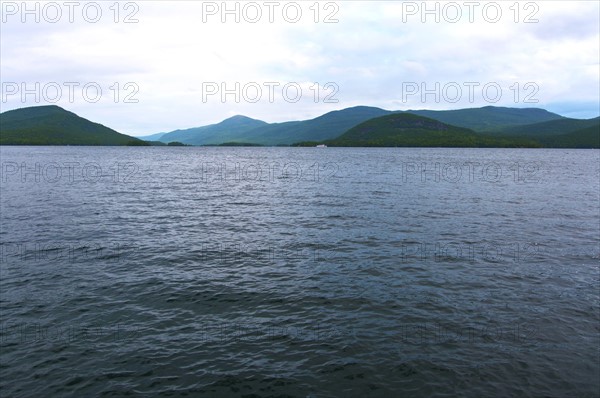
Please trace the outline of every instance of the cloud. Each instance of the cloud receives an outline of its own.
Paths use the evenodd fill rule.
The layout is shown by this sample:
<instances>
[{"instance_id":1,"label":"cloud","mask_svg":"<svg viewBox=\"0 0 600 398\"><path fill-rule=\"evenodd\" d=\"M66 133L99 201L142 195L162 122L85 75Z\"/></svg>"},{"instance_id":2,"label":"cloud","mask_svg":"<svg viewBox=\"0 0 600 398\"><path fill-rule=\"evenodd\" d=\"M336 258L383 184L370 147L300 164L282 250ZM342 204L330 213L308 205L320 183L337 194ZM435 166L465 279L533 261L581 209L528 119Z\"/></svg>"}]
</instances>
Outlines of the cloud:
<instances>
[{"instance_id":1,"label":"cloud","mask_svg":"<svg viewBox=\"0 0 600 398\"><path fill-rule=\"evenodd\" d=\"M567 112L588 117L597 116L599 97L599 5L595 1L518 2L518 19L512 2L482 2L472 13L459 1L461 19L454 22L452 2L428 2L424 10L421 2L365 1L331 2L281 2L272 12L273 22L269 22L269 10L264 2L255 2L263 16L256 24L248 20L256 15L248 2L227 2L230 11L236 7L241 21L235 22L236 15L223 13L221 2L120 2L117 16L111 2L101 3L102 19L92 24L76 12L72 23L67 20L65 11L60 23L34 22L31 15L24 24L19 14L7 16L1 26L0 45L2 83L26 84L29 89L38 81L42 87L50 82L97 83L102 89L102 97L96 102L87 101L80 89L72 102L65 95L56 103L125 133L140 135L213 123L235 114L243 114L272 122L313 117L328 111L356 105L380 106L389 109L427 108L444 109L489 105L480 88L494 82L503 88L502 96L494 105L509 106L552 106L555 113ZM269 100L267 90L256 103L230 94L222 102L220 92L204 100L207 83L225 84L227 89L254 83L262 85L269 82L279 82L274 101ZM473 102L464 91L459 101L447 101L449 92L423 96L418 93L407 98L403 89L412 84L429 89L451 90L455 84L464 88L470 82L479 83ZM2 111L37 104L33 95L8 95L3 92ZM280 89L287 83L298 83L302 89L302 97L296 102L286 101ZM339 89L334 97L338 102L324 102L323 87L328 82L335 83ZM535 103L524 103L523 99L532 92L529 84L536 84ZM501 6L501 18L492 24L494 6ZM290 22L299 6L302 13L297 23ZM132 102L123 101L135 91L129 83L138 87ZM537 23L523 23L527 16L537 19ZM130 14L138 23L123 23ZM426 12L437 7L438 15ZM50 2L40 2L40 10ZM334 23L323 23L327 16Z\"/></svg>"}]
</instances>

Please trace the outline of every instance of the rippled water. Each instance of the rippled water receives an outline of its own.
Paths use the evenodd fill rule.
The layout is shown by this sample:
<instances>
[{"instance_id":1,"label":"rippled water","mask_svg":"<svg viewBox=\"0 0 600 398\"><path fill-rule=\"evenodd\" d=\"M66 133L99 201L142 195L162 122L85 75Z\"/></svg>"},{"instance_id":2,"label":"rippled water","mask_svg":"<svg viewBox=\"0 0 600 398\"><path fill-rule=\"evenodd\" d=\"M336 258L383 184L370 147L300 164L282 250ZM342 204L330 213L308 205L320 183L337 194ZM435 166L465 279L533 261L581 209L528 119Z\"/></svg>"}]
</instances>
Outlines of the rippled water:
<instances>
[{"instance_id":1,"label":"rippled water","mask_svg":"<svg viewBox=\"0 0 600 398\"><path fill-rule=\"evenodd\" d=\"M457 149L1 147L0 392L2 396L288 396L570 396L600 396L599 228L600 152L595 150Z\"/></svg>"}]
</instances>

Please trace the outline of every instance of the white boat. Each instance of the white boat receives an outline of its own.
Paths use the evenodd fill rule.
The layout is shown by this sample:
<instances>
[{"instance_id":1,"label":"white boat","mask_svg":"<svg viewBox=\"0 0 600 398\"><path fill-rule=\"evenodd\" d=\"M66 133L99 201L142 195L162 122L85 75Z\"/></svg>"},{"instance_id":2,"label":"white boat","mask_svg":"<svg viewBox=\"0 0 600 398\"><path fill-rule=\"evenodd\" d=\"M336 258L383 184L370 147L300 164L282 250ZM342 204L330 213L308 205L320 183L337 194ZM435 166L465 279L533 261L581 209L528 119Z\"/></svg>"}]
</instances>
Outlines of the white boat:
<instances>
[{"instance_id":1,"label":"white boat","mask_svg":"<svg viewBox=\"0 0 600 398\"><path fill-rule=\"evenodd\" d=\"M318 148L325 148L328 146L324 144L320 144L315 146Z\"/></svg>"}]
</instances>

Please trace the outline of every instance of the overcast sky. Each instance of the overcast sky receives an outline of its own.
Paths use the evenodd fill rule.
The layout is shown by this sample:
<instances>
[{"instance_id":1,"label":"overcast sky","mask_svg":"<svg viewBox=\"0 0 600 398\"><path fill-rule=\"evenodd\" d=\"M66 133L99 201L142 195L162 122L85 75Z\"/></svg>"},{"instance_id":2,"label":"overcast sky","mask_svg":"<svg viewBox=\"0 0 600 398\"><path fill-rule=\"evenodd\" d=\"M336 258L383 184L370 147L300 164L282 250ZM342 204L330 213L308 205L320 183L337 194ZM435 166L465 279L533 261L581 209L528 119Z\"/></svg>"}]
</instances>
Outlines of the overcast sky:
<instances>
[{"instance_id":1,"label":"overcast sky","mask_svg":"<svg viewBox=\"0 0 600 398\"><path fill-rule=\"evenodd\" d=\"M600 97L600 10L598 1L505 1L489 2L313 1L235 2L165 1L107 2L28 2L25 10L22 2L3 1L0 41L2 96L1 111L36 105L55 104L126 134L137 136L216 123L237 113L269 122L309 119L333 110L359 105L375 106L391 110L424 109L451 109L486 106L541 107L569 117L588 118L599 115Z\"/></svg>"}]
</instances>

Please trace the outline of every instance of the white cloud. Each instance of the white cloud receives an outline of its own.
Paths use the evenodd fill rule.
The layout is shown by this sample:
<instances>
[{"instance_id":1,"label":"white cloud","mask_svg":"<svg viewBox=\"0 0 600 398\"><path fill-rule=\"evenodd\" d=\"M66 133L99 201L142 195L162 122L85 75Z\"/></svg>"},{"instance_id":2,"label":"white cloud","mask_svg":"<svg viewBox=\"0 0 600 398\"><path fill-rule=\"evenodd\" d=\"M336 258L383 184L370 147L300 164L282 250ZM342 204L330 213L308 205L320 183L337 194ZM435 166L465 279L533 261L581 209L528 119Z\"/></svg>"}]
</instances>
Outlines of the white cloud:
<instances>
[{"instance_id":1,"label":"white cloud","mask_svg":"<svg viewBox=\"0 0 600 398\"><path fill-rule=\"evenodd\" d=\"M58 104L125 133L145 134L213 123L235 114L243 114L271 122L314 117L331 110L362 104L394 109L422 108L441 109L489 105L478 90L474 101L470 101L466 91L457 103L429 96L414 95L403 102L403 87L413 83L429 89L454 83L464 87L464 82L497 83L504 89L497 106L548 106L553 111L588 117L596 116L599 102L599 3L585 1L519 2L519 23L515 23L514 2L482 2L472 15L461 5L461 22L451 23L451 2L438 2L440 23L435 23L433 14L421 15L423 2L382 1L318 2L320 23L315 23L315 2L280 2L274 13L274 24L268 21L268 9L264 2L257 2L263 14L260 23L235 22L232 14L224 24L220 15L203 15L204 11L223 2L119 2L119 23L114 22L113 2L101 3L103 17L96 23L89 23L76 11L74 23L68 22L65 8L60 23L34 22L31 14L23 24L20 13L2 16L0 46L2 83L26 83L28 88L53 82L97 83L103 90L101 99L95 103L87 102L79 89L72 103L64 93ZM223 104L217 94L204 103L202 93L206 82L225 83L232 89L235 83L296 82L301 84L303 96L297 103L286 102L277 87L275 101L269 101L266 87L260 101L253 103L242 99L238 104L230 94ZM35 104L34 95L2 97L2 111ZM328 82L336 82L338 103L323 103L322 86ZM522 86L528 82L537 84L536 103L521 103L527 92ZM289 23L282 12L286 3L291 17L296 3L302 8L302 18L296 23ZM497 3L501 8L503 17L491 24L481 12L490 3L488 19ZM133 92L122 88L129 81L140 89L134 97L139 103L122 103L125 96ZM121 20L133 11L139 23L126 24ZM253 12L250 2L238 2L238 9ZM523 23L523 19L533 11L538 23ZM2 1L4 11L23 3ZM313 82L320 84L321 92L314 102ZM520 88L519 102L515 103L513 87L516 82ZM340 20L336 23L322 23L327 15ZM121 91L115 104L115 83L119 83ZM432 10L437 2L428 2L427 7ZM228 2L227 7L234 8L236 2ZM50 3L39 2L40 9Z\"/></svg>"}]
</instances>

